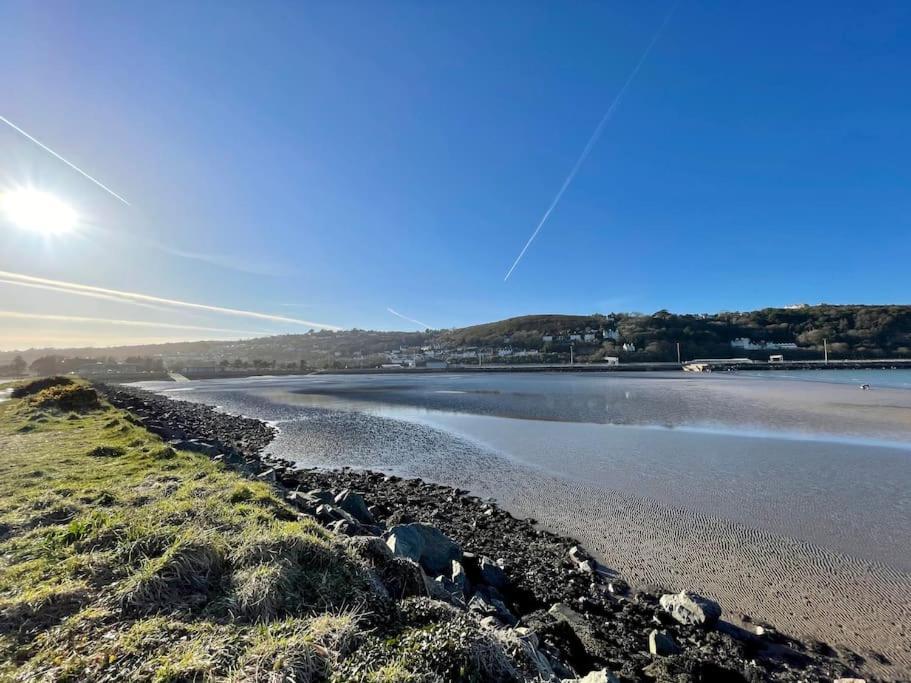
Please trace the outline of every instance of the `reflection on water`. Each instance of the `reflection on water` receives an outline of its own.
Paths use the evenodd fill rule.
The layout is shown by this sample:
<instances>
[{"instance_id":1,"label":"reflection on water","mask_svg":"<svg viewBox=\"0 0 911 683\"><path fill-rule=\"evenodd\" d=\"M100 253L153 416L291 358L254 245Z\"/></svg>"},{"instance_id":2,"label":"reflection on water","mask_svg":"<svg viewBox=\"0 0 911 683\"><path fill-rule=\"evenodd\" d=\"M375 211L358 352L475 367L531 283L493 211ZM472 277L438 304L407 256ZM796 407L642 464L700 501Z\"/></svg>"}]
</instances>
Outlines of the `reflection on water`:
<instances>
[{"instance_id":1,"label":"reflection on water","mask_svg":"<svg viewBox=\"0 0 911 683\"><path fill-rule=\"evenodd\" d=\"M464 468L529 468L562 479L642 497L819 544L835 550L911 569L911 562L902 549L911 544L911 430L903 415L911 413L911 391L858 392L852 387L725 376L710 378L655 374L647 375L453 375L263 378L155 386L184 399L197 400L277 423L282 431L270 450L308 466L373 468L450 483L471 481Z\"/></svg>"}]
</instances>

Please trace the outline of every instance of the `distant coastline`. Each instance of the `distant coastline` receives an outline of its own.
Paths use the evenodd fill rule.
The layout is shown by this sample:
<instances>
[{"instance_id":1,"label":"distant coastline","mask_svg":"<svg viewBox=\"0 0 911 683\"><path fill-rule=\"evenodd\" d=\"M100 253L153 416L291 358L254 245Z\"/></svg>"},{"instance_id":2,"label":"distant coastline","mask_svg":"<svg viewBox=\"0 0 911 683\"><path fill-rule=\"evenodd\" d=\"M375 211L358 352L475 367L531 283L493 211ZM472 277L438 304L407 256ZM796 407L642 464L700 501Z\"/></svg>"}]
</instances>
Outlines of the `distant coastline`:
<instances>
[{"instance_id":1,"label":"distant coastline","mask_svg":"<svg viewBox=\"0 0 911 683\"><path fill-rule=\"evenodd\" d=\"M512 364L452 365L445 368L330 368L304 372L297 370L222 370L214 372L189 372L182 373L190 380L241 378L264 376L349 375L378 374L385 375L405 375L459 373L531 373L600 372L612 373L621 372L682 372L685 363L656 362L652 363L626 363L613 365L598 363L558 364ZM712 364L716 371L779 371L816 370L911 369L911 359L882 359L878 360L836 360L826 363L822 361L786 361L777 363L720 361ZM117 382L168 380L172 378L143 376L124 379L117 378Z\"/></svg>"}]
</instances>

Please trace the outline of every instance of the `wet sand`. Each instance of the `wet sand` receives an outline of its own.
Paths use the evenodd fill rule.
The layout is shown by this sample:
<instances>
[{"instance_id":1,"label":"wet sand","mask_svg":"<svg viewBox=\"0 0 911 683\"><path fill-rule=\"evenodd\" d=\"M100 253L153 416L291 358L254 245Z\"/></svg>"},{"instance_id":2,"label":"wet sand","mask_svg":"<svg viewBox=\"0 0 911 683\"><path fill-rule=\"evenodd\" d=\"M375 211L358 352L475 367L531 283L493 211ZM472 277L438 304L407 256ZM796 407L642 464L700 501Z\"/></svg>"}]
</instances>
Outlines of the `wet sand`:
<instances>
[{"instance_id":1,"label":"wet sand","mask_svg":"<svg viewBox=\"0 0 911 683\"><path fill-rule=\"evenodd\" d=\"M282 432L269 450L307 466L371 468L465 488L493 498L518 515L533 517L552 530L579 538L600 560L632 581L700 591L719 600L728 615L746 614L797 635L815 637L864 655L880 675L897 681L911 676L911 565L906 548L911 547L911 392L896 390L861 392L854 387L773 380L642 378L548 382L549 378L483 382L438 378L398 383L352 379L202 383L170 394L277 422ZM871 652L883 653L893 665L882 665Z\"/></svg>"}]
</instances>

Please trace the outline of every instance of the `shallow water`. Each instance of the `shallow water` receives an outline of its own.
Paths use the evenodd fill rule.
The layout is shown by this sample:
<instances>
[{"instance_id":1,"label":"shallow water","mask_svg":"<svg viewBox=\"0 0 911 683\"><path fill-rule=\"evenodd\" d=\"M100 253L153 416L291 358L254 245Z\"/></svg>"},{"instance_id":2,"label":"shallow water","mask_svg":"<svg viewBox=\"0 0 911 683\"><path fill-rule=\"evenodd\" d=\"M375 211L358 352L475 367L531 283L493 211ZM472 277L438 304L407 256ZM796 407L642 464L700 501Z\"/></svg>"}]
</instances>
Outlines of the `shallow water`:
<instances>
[{"instance_id":1,"label":"shallow water","mask_svg":"<svg viewBox=\"0 0 911 683\"><path fill-rule=\"evenodd\" d=\"M911 663L905 644L911 603L911 395L899 378L859 382L856 376L809 377L803 382L778 375L581 374L482 374L316 376L219 380L149 386L178 397L275 422L282 431L269 450L307 466L368 468L460 486L493 497L517 514L533 516L549 528L581 538L609 565L638 580L701 590L718 598L726 608L747 611L793 629L859 647L881 647L897 662ZM859 391L857 383L872 383L873 391Z\"/></svg>"}]
</instances>

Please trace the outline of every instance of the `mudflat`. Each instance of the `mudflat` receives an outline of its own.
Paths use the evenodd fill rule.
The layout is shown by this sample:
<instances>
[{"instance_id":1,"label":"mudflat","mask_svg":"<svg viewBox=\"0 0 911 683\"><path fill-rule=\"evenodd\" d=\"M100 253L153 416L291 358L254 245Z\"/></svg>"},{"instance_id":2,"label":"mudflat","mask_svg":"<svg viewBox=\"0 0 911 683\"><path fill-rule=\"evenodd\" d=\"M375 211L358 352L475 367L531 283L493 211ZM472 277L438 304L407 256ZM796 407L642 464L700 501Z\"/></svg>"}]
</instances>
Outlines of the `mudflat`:
<instances>
[{"instance_id":1,"label":"mudflat","mask_svg":"<svg viewBox=\"0 0 911 683\"><path fill-rule=\"evenodd\" d=\"M736 613L861 653L885 678L905 679L910 671L911 561L904 550L911 544L911 392L897 387L860 391L857 385L754 377L433 375L403 378L365 376L236 380L184 384L172 396L208 403L276 423L281 432L269 450L306 466L369 468L459 486L492 498L518 515L534 517L546 528L581 539L600 560L630 579L671 589L693 588L718 600L728 614Z\"/></svg>"}]
</instances>

